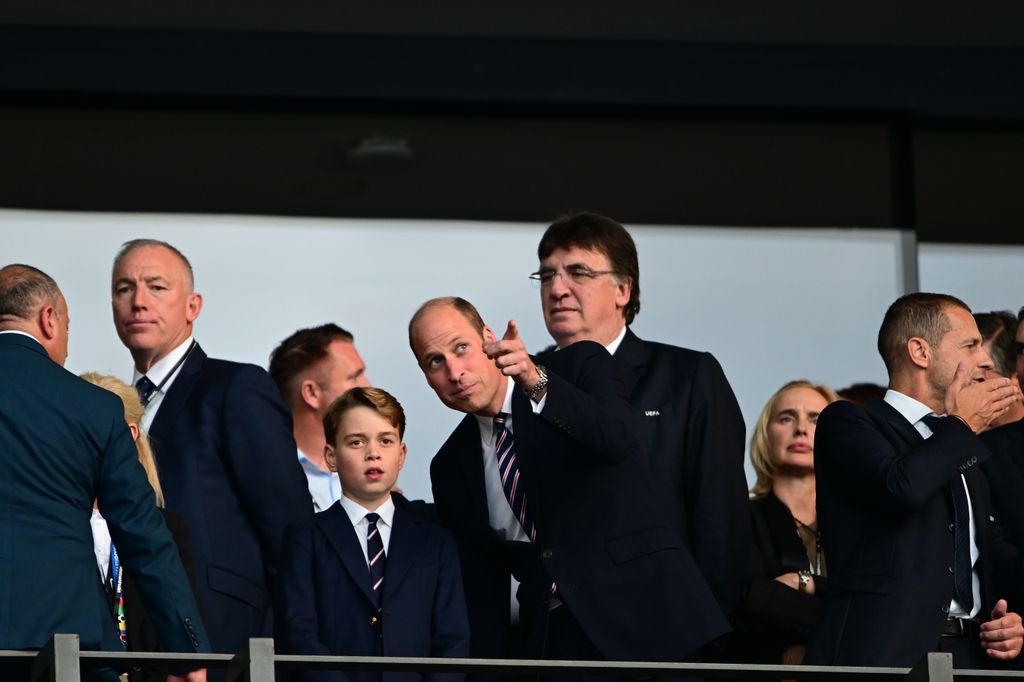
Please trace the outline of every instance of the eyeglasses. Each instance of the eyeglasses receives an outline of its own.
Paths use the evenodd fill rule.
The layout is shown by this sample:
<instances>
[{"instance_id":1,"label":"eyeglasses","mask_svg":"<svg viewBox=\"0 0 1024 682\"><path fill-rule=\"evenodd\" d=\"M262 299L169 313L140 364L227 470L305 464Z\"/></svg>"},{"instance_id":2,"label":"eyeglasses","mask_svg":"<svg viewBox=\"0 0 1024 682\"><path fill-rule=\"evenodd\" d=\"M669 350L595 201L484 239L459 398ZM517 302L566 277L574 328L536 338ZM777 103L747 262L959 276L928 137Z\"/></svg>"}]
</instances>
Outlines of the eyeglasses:
<instances>
[{"instance_id":1,"label":"eyeglasses","mask_svg":"<svg viewBox=\"0 0 1024 682\"><path fill-rule=\"evenodd\" d=\"M552 269L543 269L529 275L529 278L536 284L543 286L550 286L553 282L556 276L568 277L572 282L579 284L584 284L592 280L601 275L610 274L615 275L620 274L613 270L596 271L581 265L574 265L568 267L562 272Z\"/></svg>"}]
</instances>

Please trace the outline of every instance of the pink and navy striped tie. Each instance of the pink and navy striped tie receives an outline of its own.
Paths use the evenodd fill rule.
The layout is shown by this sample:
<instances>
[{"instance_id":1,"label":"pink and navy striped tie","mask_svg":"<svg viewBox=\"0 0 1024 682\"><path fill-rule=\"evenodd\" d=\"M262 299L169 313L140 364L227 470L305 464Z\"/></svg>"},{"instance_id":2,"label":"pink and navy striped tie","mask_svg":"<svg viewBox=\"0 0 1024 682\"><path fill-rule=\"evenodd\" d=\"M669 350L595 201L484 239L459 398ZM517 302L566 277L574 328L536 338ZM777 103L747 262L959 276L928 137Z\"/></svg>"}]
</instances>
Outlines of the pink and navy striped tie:
<instances>
[{"instance_id":1,"label":"pink and navy striped tie","mask_svg":"<svg viewBox=\"0 0 1024 682\"><path fill-rule=\"evenodd\" d=\"M506 424L509 416L507 413L500 413L494 417L494 426L496 442L495 453L504 493L514 514L531 542L536 542L536 529L527 512L527 501L517 461L513 436Z\"/></svg>"},{"instance_id":2,"label":"pink and navy striped tie","mask_svg":"<svg viewBox=\"0 0 1024 682\"><path fill-rule=\"evenodd\" d=\"M367 531L367 550L370 578L370 582L378 611L380 611L382 603L382 589L386 559L383 542L377 524L380 517L377 513L369 513L365 515L368 522Z\"/></svg>"}]
</instances>

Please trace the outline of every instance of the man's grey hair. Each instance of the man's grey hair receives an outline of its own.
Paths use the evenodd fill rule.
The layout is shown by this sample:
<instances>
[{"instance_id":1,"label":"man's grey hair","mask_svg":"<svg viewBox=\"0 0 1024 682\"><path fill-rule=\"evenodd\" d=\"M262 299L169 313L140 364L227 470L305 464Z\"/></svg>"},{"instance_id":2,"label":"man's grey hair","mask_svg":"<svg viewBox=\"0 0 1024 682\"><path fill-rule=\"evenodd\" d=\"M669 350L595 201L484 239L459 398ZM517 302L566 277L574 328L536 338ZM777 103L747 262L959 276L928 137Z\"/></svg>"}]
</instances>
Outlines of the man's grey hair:
<instances>
[{"instance_id":1,"label":"man's grey hair","mask_svg":"<svg viewBox=\"0 0 1024 682\"><path fill-rule=\"evenodd\" d=\"M117 272L118 268L125 257L132 252L138 249L148 247L162 247L167 249L173 253L184 265L187 276L188 286L190 290L194 289L194 274L190 261L182 252L172 245L166 242L160 240L143 238L131 240L124 243L116 255L113 263L112 274Z\"/></svg>"},{"instance_id":2,"label":"man's grey hair","mask_svg":"<svg viewBox=\"0 0 1024 682\"><path fill-rule=\"evenodd\" d=\"M12 317L25 320L30 319L42 305L51 304L59 310L58 302L61 296L61 292L54 279L37 268L22 264L10 264L0 269L0 320Z\"/></svg>"}]
</instances>

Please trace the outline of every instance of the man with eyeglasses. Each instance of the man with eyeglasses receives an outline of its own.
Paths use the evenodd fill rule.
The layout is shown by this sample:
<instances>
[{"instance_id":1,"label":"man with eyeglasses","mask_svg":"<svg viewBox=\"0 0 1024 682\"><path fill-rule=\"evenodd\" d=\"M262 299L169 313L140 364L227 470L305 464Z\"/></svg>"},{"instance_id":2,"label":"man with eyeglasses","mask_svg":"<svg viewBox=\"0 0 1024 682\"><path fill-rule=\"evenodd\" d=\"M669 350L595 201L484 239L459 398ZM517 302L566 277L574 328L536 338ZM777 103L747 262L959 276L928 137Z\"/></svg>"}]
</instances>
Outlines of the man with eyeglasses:
<instances>
[{"instance_id":1,"label":"man with eyeglasses","mask_svg":"<svg viewBox=\"0 0 1024 682\"><path fill-rule=\"evenodd\" d=\"M640 309L639 266L635 243L623 226L610 218L592 213L581 213L557 219L544 233L537 250L541 268L530 277L539 284L546 327L560 349L582 340L592 340L604 346L619 362L626 378L627 394L638 436L646 452L661 509L689 549L724 612L731 616L740 601L750 541L748 495L743 465L745 428L737 401L719 363L711 354L643 340L628 329Z\"/></svg>"}]
</instances>

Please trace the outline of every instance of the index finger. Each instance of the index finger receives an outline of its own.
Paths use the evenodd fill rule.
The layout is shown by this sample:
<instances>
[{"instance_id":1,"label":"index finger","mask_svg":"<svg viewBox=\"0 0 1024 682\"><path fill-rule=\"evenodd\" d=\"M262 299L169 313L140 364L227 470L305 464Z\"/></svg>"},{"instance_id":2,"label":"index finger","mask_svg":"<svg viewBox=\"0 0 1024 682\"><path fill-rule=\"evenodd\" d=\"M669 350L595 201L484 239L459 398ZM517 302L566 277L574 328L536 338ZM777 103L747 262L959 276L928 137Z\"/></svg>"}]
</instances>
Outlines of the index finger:
<instances>
[{"instance_id":1,"label":"index finger","mask_svg":"<svg viewBox=\"0 0 1024 682\"><path fill-rule=\"evenodd\" d=\"M517 339L519 335L517 326L515 320L509 320L505 333L504 332L503 340L512 340Z\"/></svg>"}]
</instances>

